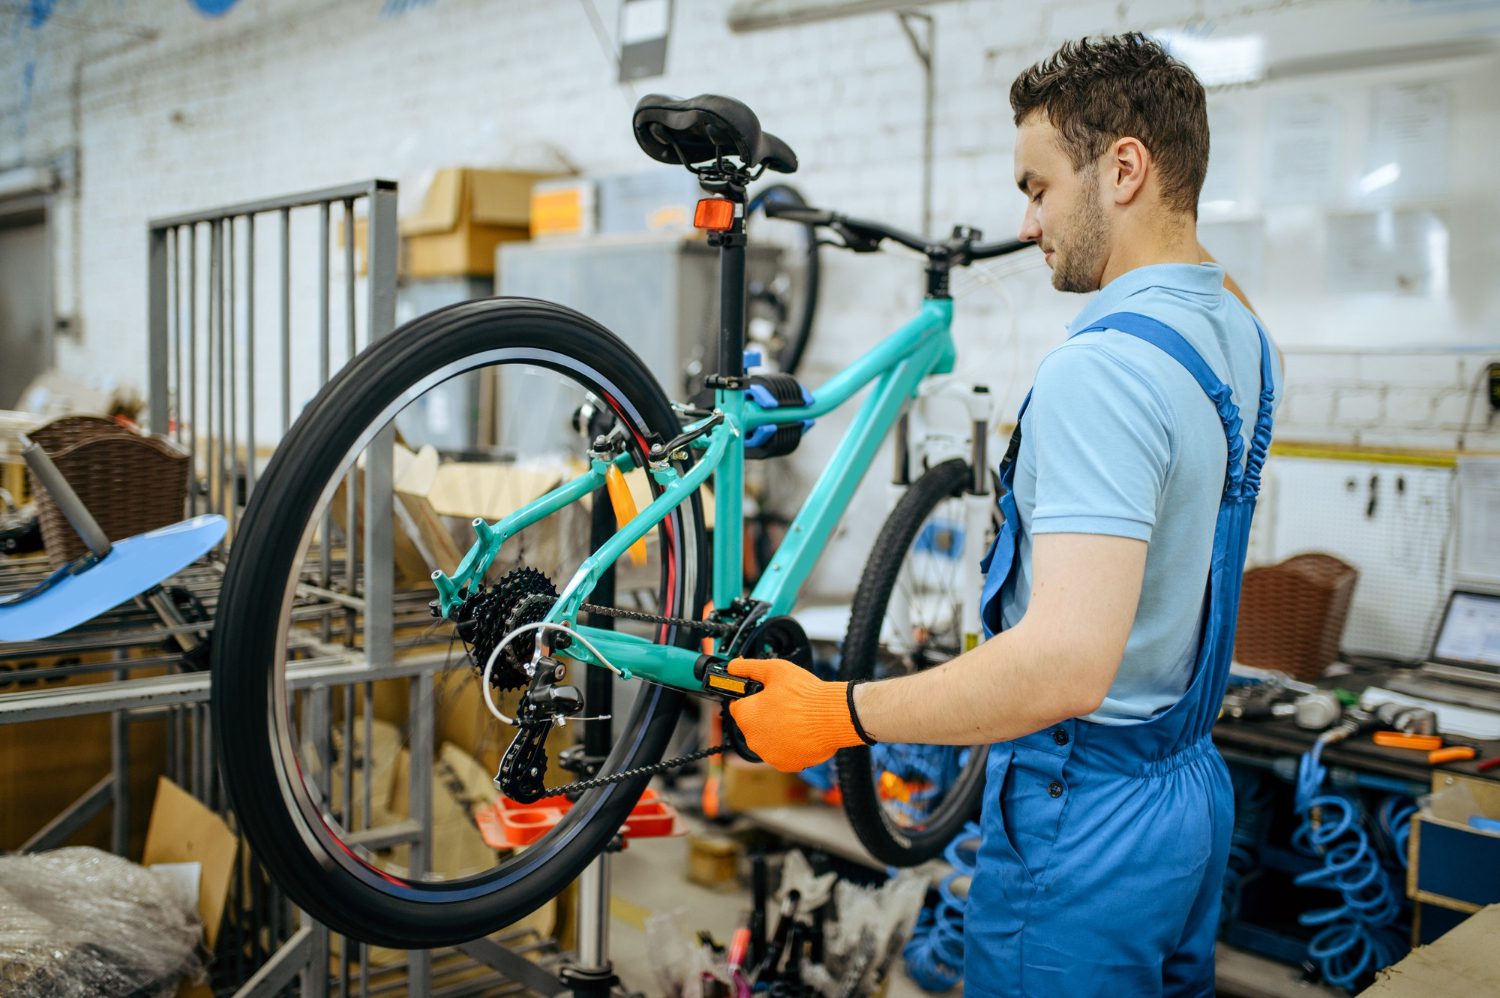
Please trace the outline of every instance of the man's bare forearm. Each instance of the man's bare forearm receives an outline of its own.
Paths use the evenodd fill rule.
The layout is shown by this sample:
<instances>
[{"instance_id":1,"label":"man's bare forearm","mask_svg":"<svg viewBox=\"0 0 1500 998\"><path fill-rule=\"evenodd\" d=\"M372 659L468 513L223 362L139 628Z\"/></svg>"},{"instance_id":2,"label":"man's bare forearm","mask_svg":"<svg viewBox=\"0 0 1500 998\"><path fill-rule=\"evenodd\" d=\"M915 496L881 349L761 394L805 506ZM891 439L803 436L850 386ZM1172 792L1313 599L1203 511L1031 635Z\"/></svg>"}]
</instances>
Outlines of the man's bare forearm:
<instances>
[{"instance_id":1,"label":"man's bare forearm","mask_svg":"<svg viewBox=\"0 0 1500 998\"><path fill-rule=\"evenodd\" d=\"M1062 642L1038 641L1023 624L1000 634L975 649L943 665L914 675L858 686L855 691L856 712L864 729L878 741L963 745L987 744L1019 737L1096 709L1119 663L1091 663L1080 660L1091 653Z\"/></svg>"},{"instance_id":2,"label":"man's bare forearm","mask_svg":"<svg viewBox=\"0 0 1500 998\"><path fill-rule=\"evenodd\" d=\"M855 709L866 732L877 740L933 744L977 745L1013 739L1096 709L1109 691L1122 660L1137 609L1147 550L1145 541L1123 537L1065 533L1044 533L1034 536L1030 601L1022 619L974 650L936 668L912 676L856 687Z\"/></svg>"}]
</instances>

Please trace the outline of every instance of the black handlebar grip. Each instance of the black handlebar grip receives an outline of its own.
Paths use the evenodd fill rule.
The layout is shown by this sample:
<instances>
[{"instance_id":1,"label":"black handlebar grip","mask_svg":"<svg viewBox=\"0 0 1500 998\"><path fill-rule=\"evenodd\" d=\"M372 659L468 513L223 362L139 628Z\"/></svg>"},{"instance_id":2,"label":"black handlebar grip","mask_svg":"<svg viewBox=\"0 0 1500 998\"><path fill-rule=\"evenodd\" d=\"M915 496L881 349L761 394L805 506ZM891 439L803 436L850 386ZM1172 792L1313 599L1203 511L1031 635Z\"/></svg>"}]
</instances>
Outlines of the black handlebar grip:
<instances>
[{"instance_id":1,"label":"black handlebar grip","mask_svg":"<svg viewBox=\"0 0 1500 998\"><path fill-rule=\"evenodd\" d=\"M1023 250L1034 245L1032 241L1008 240L999 242L983 244L974 244L969 249L969 255L971 259L980 260L1003 256Z\"/></svg>"},{"instance_id":2,"label":"black handlebar grip","mask_svg":"<svg viewBox=\"0 0 1500 998\"><path fill-rule=\"evenodd\" d=\"M762 204L767 218L779 218L811 225L829 225L837 218L834 212L804 206L775 201L769 199Z\"/></svg>"}]
</instances>

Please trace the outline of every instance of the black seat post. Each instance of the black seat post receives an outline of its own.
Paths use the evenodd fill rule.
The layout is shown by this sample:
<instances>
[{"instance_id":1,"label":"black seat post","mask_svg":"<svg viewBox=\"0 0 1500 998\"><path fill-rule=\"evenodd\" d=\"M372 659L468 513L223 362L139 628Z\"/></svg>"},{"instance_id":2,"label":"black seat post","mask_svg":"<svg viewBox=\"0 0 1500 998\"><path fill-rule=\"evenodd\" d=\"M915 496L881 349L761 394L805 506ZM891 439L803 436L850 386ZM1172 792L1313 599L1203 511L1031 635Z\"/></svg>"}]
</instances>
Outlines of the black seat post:
<instances>
[{"instance_id":1,"label":"black seat post","mask_svg":"<svg viewBox=\"0 0 1500 998\"><path fill-rule=\"evenodd\" d=\"M743 185L727 184L715 190L735 203L733 226L726 231L710 233L709 243L719 249L720 265L720 316L719 359L717 376L709 379L709 388L743 389L746 371L744 361L747 289L746 272L746 243L744 209L746 198Z\"/></svg>"}]
</instances>

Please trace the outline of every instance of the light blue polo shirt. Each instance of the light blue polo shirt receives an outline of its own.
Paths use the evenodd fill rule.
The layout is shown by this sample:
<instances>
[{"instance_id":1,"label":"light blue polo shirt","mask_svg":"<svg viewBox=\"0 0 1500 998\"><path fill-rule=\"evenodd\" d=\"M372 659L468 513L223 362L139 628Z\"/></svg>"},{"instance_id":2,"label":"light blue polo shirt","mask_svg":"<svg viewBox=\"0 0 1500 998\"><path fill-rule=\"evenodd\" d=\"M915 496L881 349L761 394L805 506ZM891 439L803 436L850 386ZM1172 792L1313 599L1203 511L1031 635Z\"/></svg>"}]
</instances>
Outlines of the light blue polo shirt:
<instances>
[{"instance_id":1,"label":"light blue polo shirt","mask_svg":"<svg viewBox=\"0 0 1500 998\"><path fill-rule=\"evenodd\" d=\"M1260 389L1260 344L1252 314L1223 287L1224 271L1217 265L1161 264L1130 270L1104 287L1069 326L1070 338L1047 355L1038 369L1030 404L1022 420L1022 440L1013 481L1020 522L1016 571L1001 595L1002 620L1010 627L1023 615L1030 597L1032 535L1040 533L1088 533L1137 538L1149 543L1140 603L1117 677L1100 709L1085 719L1101 723L1128 724L1148 719L1173 705L1186 689L1197 649L1215 525L1226 469L1226 440L1216 409L1191 375L1160 348L1113 329L1073 335L1114 311L1138 312L1165 323L1181 334L1232 389L1248 450ZM1282 371L1273 357L1278 401Z\"/></svg>"}]
</instances>

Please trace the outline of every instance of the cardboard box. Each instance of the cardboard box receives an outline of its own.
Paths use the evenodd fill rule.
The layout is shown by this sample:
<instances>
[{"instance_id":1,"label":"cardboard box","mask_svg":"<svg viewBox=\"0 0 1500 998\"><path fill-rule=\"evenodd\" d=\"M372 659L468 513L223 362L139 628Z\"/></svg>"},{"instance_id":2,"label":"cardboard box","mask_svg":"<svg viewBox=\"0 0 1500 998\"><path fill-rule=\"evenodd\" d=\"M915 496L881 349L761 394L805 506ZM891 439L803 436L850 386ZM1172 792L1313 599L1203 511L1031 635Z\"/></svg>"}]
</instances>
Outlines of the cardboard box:
<instances>
[{"instance_id":1,"label":"cardboard box","mask_svg":"<svg viewBox=\"0 0 1500 998\"><path fill-rule=\"evenodd\" d=\"M420 212L399 223L403 244L403 275L413 277L493 275L496 247L502 242L530 238L531 188L538 182L555 174L464 168L440 169L426 192Z\"/></svg>"},{"instance_id":2,"label":"cardboard box","mask_svg":"<svg viewBox=\"0 0 1500 998\"><path fill-rule=\"evenodd\" d=\"M1500 820L1500 783L1456 773L1440 772L1433 774L1433 796L1430 805L1414 817L1410 842L1407 893L1415 900L1471 914L1500 901L1500 833L1475 829L1467 823L1472 814Z\"/></svg>"},{"instance_id":3,"label":"cardboard box","mask_svg":"<svg viewBox=\"0 0 1500 998\"><path fill-rule=\"evenodd\" d=\"M237 836L220 817L167 778L159 777L142 859L143 866L174 863L196 863L200 866L198 910L203 923L205 944L210 953L214 950L227 901L239 841Z\"/></svg>"},{"instance_id":4,"label":"cardboard box","mask_svg":"<svg viewBox=\"0 0 1500 998\"><path fill-rule=\"evenodd\" d=\"M726 836L706 834L694 834L688 838L689 853L688 880L699 885L714 888L737 884L738 863L744 851L740 843Z\"/></svg>"},{"instance_id":5,"label":"cardboard box","mask_svg":"<svg viewBox=\"0 0 1500 998\"><path fill-rule=\"evenodd\" d=\"M1431 998L1435 996L1471 996L1500 994L1500 948L1495 947L1495 940L1500 931L1500 905L1492 905L1475 914L1430 945L1418 947L1398 963L1379 972L1375 982L1360 994L1377 998Z\"/></svg>"},{"instance_id":6,"label":"cardboard box","mask_svg":"<svg viewBox=\"0 0 1500 998\"><path fill-rule=\"evenodd\" d=\"M764 763L752 763L735 755L727 755L724 761L720 790L721 807L733 812L740 812L758 808L805 803L809 797L809 786L795 774L783 773Z\"/></svg>"}]
</instances>

